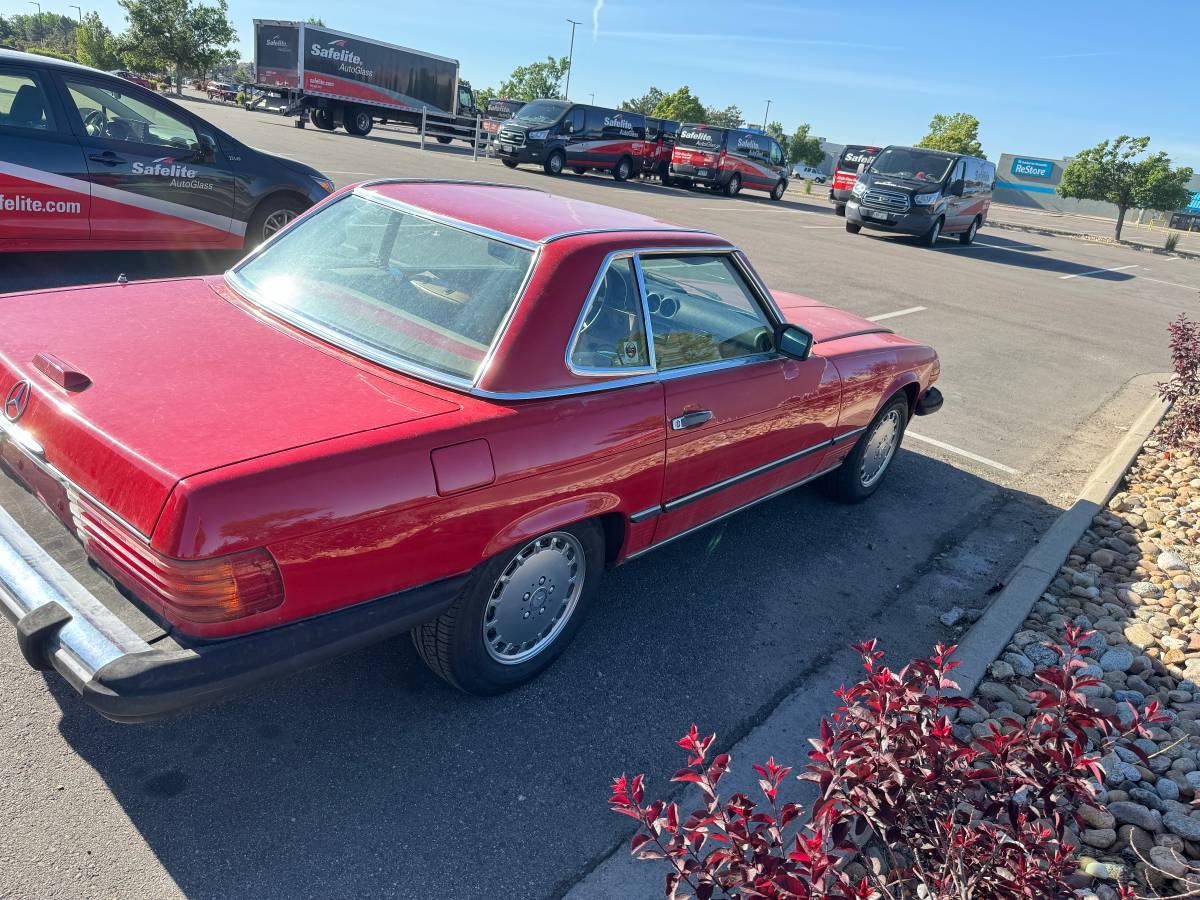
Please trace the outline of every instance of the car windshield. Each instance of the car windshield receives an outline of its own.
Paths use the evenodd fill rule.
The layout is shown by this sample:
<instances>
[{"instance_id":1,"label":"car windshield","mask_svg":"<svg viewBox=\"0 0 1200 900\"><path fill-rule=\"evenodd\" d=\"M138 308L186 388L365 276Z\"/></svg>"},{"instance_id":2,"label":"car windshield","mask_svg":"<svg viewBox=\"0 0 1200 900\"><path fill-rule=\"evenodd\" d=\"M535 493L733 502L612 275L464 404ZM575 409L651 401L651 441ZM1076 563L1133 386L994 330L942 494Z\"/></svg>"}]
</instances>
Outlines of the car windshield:
<instances>
[{"instance_id":1,"label":"car windshield","mask_svg":"<svg viewBox=\"0 0 1200 900\"><path fill-rule=\"evenodd\" d=\"M955 158L908 148L889 148L880 154L869 169L873 174L931 183L940 183L944 179L950 168L955 163Z\"/></svg>"},{"instance_id":2,"label":"car windshield","mask_svg":"<svg viewBox=\"0 0 1200 900\"><path fill-rule=\"evenodd\" d=\"M542 100L535 100L524 105L514 117L516 121L525 122L536 125L547 125L557 122L569 105L566 101Z\"/></svg>"},{"instance_id":3,"label":"car windshield","mask_svg":"<svg viewBox=\"0 0 1200 900\"><path fill-rule=\"evenodd\" d=\"M349 195L298 223L230 273L230 282L250 299L317 336L389 365L409 363L468 380L475 378L522 287L534 256L530 250L396 209L358 195Z\"/></svg>"}]
</instances>

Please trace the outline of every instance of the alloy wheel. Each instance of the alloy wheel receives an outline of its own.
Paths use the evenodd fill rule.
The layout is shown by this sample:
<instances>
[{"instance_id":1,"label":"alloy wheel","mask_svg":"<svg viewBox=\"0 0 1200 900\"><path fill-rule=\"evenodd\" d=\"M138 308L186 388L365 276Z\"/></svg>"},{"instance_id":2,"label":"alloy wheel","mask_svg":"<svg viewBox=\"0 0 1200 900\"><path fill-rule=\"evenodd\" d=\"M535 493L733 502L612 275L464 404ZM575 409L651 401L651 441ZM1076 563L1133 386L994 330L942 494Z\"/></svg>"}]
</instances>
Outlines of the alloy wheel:
<instances>
[{"instance_id":1,"label":"alloy wheel","mask_svg":"<svg viewBox=\"0 0 1200 900\"><path fill-rule=\"evenodd\" d=\"M496 581L485 607L482 624L482 639L490 657L503 665L517 665L532 659L552 644L567 624L577 605L587 572L585 551L578 539L569 532L553 532L532 541L515 554Z\"/></svg>"},{"instance_id":2,"label":"alloy wheel","mask_svg":"<svg viewBox=\"0 0 1200 900\"><path fill-rule=\"evenodd\" d=\"M898 446L902 429L901 412L894 407L880 420L867 438L859 474L860 483L865 488L869 488L882 478Z\"/></svg>"},{"instance_id":3,"label":"alloy wheel","mask_svg":"<svg viewBox=\"0 0 1200 900\"><path fill-rule=\"evenodd\" d=\"M263 241L271 237L295 218L297 214L294 210L288 209L281 209L272 213L265 218L263 226L262 235Z\"/></svg>"}]
</instances>

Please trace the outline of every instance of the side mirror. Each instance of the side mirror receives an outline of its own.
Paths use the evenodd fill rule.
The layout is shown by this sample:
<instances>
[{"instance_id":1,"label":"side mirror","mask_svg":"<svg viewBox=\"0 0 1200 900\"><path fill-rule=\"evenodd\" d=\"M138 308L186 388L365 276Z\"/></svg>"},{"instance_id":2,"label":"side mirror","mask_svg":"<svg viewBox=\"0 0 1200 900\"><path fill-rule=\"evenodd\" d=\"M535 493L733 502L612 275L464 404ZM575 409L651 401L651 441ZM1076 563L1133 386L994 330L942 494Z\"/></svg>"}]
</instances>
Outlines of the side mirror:
<instances>
[{"instance_id":1,"label":"side mirror","mask_svg":"<svg viewBox=\"0 0 1200 900\"><path fill-rule=\"evenodd\" d=\"M785 324L778 327L776 333L776 347L778 351L786 355L802 361L807 359L811 352L814 341L813 335L805 329L797 325L791 324Z\"/></svg>"},{"instance_id":2,"label":"side mirror","mask_svg":"<svg viewBox=\"0 0 1200 900\"><path fill-rule=\"evenodd\" d=\"M961 197L963 194L965 185L963 179L958 179L951 183L948 192L952 195Z\"/></svg>"},{"instance_id":3,"label":"side mirror","mask_svg":"<svg viewBox=\"0 0 1200 900\"><path fill-rule=\"evenodd\" d=\"M205 133L199 133L199 144L195 154L196 162L211 163L215 161L217 147L214 139L209 135Z\"/></svg>"}]
</instances>

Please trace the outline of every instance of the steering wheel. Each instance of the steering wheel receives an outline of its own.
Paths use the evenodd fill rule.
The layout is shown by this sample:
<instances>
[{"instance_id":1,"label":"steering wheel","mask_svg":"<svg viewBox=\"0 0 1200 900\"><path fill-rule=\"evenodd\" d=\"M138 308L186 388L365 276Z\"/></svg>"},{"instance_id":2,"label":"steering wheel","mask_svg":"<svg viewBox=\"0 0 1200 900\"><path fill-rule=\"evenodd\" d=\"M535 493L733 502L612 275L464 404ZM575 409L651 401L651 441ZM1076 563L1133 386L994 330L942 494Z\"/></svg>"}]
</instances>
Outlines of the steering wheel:
<instances>
[{"instance_id":1,"label":"steering wheel","mask_svg":"<svg viewBox=\"0 0 1200 900\"><path fill-rule=\"evenodd\" d=\"M104 132L105 136L113 140L126 141L132 142L137 140L133 127L127 122L120 119L106 120Z\"/></svg>"},{"instance_id":2,"label":"steering wheel","mask_svg":"<svg viewBox=\"0 0 1200 900\"><path fill-rule=\"evenodd\" d=\"M85 117L83 122L85 130L89 136L96 137L104 135L106 130L106 120L102 111L98 110L91 110Z\"/></svg>"},{"instance_id":3,"label":"steering wheel","mask_svg":"<svg viewBox=\"0 0 1200 900\"><path fill-rule=\"evenodd\" d=\"M580 331L586 331L596 324L606 306L623 310L627 308L629 288L624 278L612 269L609 269L604 278L600 292L587 311ZM617 288L619 284L619 297Z\"/></svg>"}]
</instances>

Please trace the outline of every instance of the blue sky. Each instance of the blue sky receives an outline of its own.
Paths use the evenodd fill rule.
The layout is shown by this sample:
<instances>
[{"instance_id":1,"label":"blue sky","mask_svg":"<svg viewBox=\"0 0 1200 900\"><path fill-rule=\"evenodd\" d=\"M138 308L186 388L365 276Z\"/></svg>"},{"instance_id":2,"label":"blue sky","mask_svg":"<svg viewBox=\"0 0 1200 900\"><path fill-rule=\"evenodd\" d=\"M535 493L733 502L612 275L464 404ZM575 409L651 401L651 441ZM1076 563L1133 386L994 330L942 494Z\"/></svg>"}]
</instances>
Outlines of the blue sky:
<instances>
[{"instance_id":1,"label":"blue sky","mask_svg":"<svg viewBox=\"0 0 1200 900\"><path fill-rule=\"evenodd\" d=\"M835 142L910 143L921 138L933 113L967 111L980 118L984 152L995 160L1001 152L1060 157L1122 133L1152 136L1152 149L1165 149L1176 162L1200 170L1200 100L1195 89L1195 41L1200 32L1200 2L1027 1L1022 3L938 3L919 0L795 4L773 0L556 0L443 0L399 3L380 0L228 0L246 58L251 58L252 18L300 19L317 14L331 27L455 57L474 86L497 85L516 65L568 51L570 17L579 21L570 91L574 99L614 105L655 85L669 91L685 83L707 104L740 106L750 121L761 123L766 99L772 100L770 117L789 130L807 121L815 133ZM117 0L82 1L110 22L124 26ZM29 4L0 0L0 12L33 11ZM73 12L56 0L42 0L46 11Z\"/></svg>"}]
</instances>

